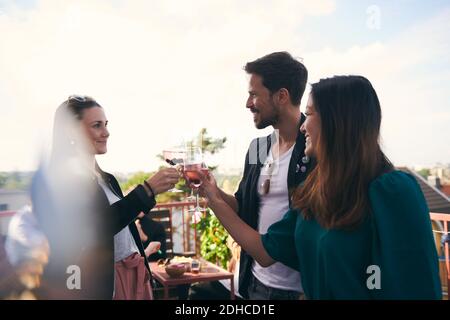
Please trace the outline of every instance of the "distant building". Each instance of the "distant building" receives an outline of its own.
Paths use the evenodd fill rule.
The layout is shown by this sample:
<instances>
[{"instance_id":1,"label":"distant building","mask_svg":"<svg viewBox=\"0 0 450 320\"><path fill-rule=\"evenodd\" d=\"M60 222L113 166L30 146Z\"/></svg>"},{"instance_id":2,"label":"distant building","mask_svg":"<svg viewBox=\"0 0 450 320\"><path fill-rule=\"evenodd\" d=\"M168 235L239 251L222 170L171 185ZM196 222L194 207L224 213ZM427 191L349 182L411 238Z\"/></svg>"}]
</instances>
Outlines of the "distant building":
<instances>
[{"instance_id":1,"label":"distant building","mask_svg":"<svg viewBox=\"0 0 450 320\"><path fill-rule=\"evenodd\" d=\"M434 177L439 178L441 184L444 185L449 185L450 183L450 165L442 165L440 164L430 168L430 175Z\"/></svg>"},{"instance_id":2,"label":"distant building","mask_svg":"<svg viewBox=\"0 0 450 320\"><path fill-rule=\"evenodd\" d=\"M436 187L436 181L440 186L440 179L429 179L434 185L430 184L429 182L416 172L405 167L400 167L399 170L406 172L414 176L421 188L427 202L428 207L430 212L441 213L450 213L450 200L448 196Z\"/></svg>"},{"instance_id":3,"label":"distant building","mask_svg":"<svg viewBox=\"0 0 450 320\"><path fill-rule=\"evenodd\" d=\"M447 195L447 197L450 197L450 184L446 184L448 185L442 185L440 189L443 193Z\"/></svg>"},{"instance_id":4,"label":"distant building","mask_svg":"<svg viewBox=\"0 0 450 320\"><path fill-rule=\"evenodd\" d=\"M443 193L450 199L450 183L442 183L442 181L440 177L439 176L435 176L431 175L427 177L427 181L430 185L434 187Z\"/></svg>"}]
</instances>

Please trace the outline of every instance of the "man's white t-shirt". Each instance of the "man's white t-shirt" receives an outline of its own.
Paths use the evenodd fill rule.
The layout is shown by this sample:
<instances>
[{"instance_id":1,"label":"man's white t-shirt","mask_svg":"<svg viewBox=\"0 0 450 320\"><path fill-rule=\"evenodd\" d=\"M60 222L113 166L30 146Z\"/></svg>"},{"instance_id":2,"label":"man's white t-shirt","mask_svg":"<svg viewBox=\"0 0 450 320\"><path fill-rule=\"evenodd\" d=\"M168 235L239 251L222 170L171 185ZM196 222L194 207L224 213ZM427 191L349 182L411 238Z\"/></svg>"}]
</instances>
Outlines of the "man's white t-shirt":
<instances>
[{"instance_id":1,"label":"man's white t-shirt","mask_svg":"<svg viewBox=\"0 0 450 320\"><path fill-rule=\"evenodd\" d=\"M260 206L259 213L258 230L260 234L265 234L270 226L274 223L282 219L284 215L289 209L289 199L287 179L290 161L295 144L291 148L279 157L278 161L274 161L272 150L269 153L265 164L262 169L258 182L258 191L260 198ZM279 262L277 262L270 266L265 268L261 266L254 260L252 267L253 275L266 286L279 289L303 292L301 284L300 273L293 269ZM264 194L262 186L265 181L270 178L270 189L268 193Z\"/></svg>"}]
</instances>

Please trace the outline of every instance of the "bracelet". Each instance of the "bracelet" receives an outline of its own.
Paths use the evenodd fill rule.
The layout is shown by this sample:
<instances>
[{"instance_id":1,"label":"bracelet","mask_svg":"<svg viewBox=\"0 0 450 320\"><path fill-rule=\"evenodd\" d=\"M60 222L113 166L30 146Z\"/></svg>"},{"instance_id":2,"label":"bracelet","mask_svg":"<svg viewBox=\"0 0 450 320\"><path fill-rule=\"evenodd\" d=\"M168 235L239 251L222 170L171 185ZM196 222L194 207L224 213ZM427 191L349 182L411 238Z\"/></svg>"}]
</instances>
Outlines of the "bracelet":
<instances>
[{"instance_id":1,"label":"bracelet","mask_svg":"<svg viewBox=\"0 0 450 320\"><path fill-rule=\"evenodd\" d=\"M155 194L152 188L149 183L145 180L144 181L145 186L149 189L153 197L155 197Z\"/></svg>"}]
</instances>

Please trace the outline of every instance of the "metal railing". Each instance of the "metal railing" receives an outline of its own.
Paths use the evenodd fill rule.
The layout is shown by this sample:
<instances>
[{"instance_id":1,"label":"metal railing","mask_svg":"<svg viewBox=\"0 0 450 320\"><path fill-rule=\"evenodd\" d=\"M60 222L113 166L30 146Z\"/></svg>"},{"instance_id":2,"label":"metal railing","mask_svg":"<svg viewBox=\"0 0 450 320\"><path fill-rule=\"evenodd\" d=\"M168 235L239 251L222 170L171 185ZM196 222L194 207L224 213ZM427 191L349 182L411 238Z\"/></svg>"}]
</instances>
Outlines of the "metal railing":
<instances>
[{"instance_id":1,"label":"metal railing","mask_svg":"<svg viewBox=\"0 0 450 320\"><path fill-rule=\"evenodd\" d=\"M450 214L438 213L430 213L430 218L432 222L435 222L435 226L439 226L440 231L433 227L433 231L437 240L436 243L437 249L440 257L444 256L445 260L441 262L445 265L442 266L440 260L440 271L441 281L444 288L446 284L447 298L450 288L450 259L449 248L450 244L449 233L450 218ZM443 255L440 247L443 239L448 239L442 245Z\"/></svg>"}]
</instances>

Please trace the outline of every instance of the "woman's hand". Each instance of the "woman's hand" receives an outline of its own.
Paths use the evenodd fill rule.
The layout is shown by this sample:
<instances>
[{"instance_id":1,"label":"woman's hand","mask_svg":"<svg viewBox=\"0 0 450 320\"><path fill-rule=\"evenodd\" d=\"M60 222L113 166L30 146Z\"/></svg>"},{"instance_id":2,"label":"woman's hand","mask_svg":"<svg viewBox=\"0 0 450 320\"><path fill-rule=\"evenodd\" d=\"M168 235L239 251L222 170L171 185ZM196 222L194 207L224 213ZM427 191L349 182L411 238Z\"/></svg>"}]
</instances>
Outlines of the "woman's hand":
<instances>
[{"instance_id":1,"label":"woman's hand","mask_svg":"<svg viewBox=\"0 0 450 320\"><path fill-rule=\"evenodd\" d=\"M218 187L215 179L211 172L207 175L202 172L199 172L202 183L200 187L199 188L199 193L202 197L206 197L208 200L209 205L212 205L218 201L222 200L222 199L219 188Z\"/></svg>"},{"instance_id":2,"label":"woman's hand","mask_svg":"<svg viewBox=\"0 0 450 320\"><path fill-rule=\"evenodd\" d=\"M159 251L161 246L161 243L157 241L153 241L149 243L149 245L145 249L145 253L147 257L148 257L153 254Z\"/></svg>"},{"instance_id":3,"label":"woman's hand","mask_svg":"<svg viewBox=\"0 0 450 320\"><path fill-rule=\"evenodd\" d=\"M174 187L179 180L180 176L179 172L174 168L164 168L159 171L154 175L151 178L147 179L147 183L151 186L155 196L168 190Z\"/></svg>"},{"instance_id":4,"label":"woman's hand","mask_svg":"<svg viewBox=\"0 0 450 320\"><path fill-rule=\"evenodd\" d=\"M135 222L140 238L142 242L146 242L148 239L148 237L143 230L139 219L136 219Z\"/></svg>"}]
</instances>

